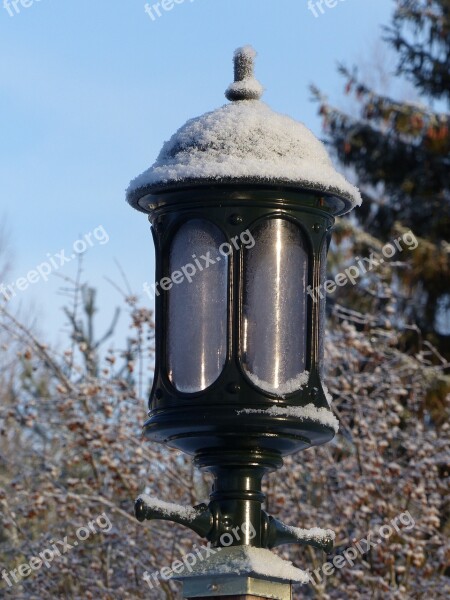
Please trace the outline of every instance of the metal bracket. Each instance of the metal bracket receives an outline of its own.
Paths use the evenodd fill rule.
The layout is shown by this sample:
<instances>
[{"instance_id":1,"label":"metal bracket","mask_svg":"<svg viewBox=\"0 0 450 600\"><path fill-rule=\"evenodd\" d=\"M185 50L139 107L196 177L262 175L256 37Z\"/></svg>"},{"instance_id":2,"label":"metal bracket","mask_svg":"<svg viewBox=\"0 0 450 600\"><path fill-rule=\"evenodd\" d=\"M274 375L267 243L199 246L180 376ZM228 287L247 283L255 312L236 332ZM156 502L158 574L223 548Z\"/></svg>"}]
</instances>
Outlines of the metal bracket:
<instances>
[{"instance_id":1,"label":"metal bracket","mask_svg":"<svg viewBox=\"0 0 450 600\"><path fill-rule=\"evenodd\" d=\"M135 503L135 516L141 523L145 520L166 520L178 523L192 530L200 536L220 547L220 536L229 530L229 526L227 522L228 517L218 510L217 503L201 504L194 507L177 507L166 502L158 501L158 506L149 506L141 496ZM313 535L308 536L306 531L291 527L261 511L260 535L261 547L270 549L285 544L297 544L313 546L327 553L331 553L333 546L333 539L330 531L330 536L325 536L321 539L315 539Z\"/></svg>"}]
</instances>

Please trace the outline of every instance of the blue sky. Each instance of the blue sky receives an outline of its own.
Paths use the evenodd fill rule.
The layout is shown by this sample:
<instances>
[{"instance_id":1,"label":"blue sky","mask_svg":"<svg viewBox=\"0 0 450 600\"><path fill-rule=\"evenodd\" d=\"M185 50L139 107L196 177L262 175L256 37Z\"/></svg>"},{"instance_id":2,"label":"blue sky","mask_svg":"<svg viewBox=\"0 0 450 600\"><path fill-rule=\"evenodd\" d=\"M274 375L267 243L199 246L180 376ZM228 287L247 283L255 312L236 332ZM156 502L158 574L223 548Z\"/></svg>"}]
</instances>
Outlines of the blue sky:
<instances>
[{"instance_id":1,"label":"blue sky","mask_svg":"<svg viewBox=\"0 0 450 600\"><path fill-rule=\"evenodd\" d=\"M3 283L9 284L63 249L70 255L74 241L101 226L109 237L109 243L94 243L84 256L85 278L99 289L100 331L121 301L119 294L103 279L107 277L121 282L114 260L119 260L134 290L141 293L143 282L153 279L153 248L146 216L129 208L123 197L129 180L152 164L164 142L188 119L226 103L223 92L232 79L232 54L236 47L251 43L258 51L256 75L266 88L264 100L278 111L292 115L320 135L320 122L307 87L314 82L339 103L344 83L336 72L336 63L357 64L363 55L367 59L392 11L393 0L340 0L316 19L309 9L307 0L184 0L153 21L144 11L144 0L64 0L24 0L11 18L0 0L0 215L7 221L14 255L13 268ZM38 281L12 299L10 307L38 315L39 329L54 341L63 339L62 298L57 293L62 281L52 275L48 282ZM58 269L62 275L75 276L76 260Z\"/></svg>"}]
</instances>

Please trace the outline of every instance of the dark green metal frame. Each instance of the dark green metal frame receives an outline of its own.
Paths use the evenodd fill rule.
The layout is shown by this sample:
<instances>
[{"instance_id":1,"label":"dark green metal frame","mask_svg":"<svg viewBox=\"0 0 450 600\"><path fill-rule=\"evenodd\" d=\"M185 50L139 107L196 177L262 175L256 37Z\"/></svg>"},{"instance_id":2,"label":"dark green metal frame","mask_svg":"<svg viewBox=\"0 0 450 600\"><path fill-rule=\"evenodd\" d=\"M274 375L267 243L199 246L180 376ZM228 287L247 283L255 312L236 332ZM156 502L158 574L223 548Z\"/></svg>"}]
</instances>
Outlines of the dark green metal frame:
<instances>
[{"instance_id":1,"label":"dark green metal frame","mask_svg":"<svg viewBox=\"0 0 450 600\"><path fill-rule=\"evenodd\" d=\"M308 298L308 320L307 369L310 373L309 383L301 391L287 395L285 399L258 389L247 377L240 364L239 340L242 293L242 251L235 251L231 257L229 278L228 355L224 369L218 379L207 389L193 394L181 393L174 388L168 377L165 344L166 339L168 292L161 293L156 299L156 354L155 377L150 400L151 416L145 427L146 434L152 439L193 454L208 447L236 449L236 441L245 449L262 448L285 455L331 439L333 433L328 427L287 418L275 419L264 414L238 415L236 411L246 408L263 410L275 406L304 406L311 403L318 408L329 408L319 378L319 329L320 305ZM156 281L169 275L169 252L175 232L187 220L198 218L210 221L222 231L227 241L266 219L281 217L294 222L302 230L310 248L310 261L309 284L314 288L320 284L320 259L334 221L332 200L319 195L270 190L217 189L191 189L187 192L165 193L156 199L156 207L150 215L156 249Z\"/></svg>"},{"instance_id":2,"label":"dark green metal frame","mask_svg":"<svg viewBox=\"0 0 450 600\"><path fill-rule=\"evenodd\" d=\"M308 299L307 311L309 324L306 368L310 372L309 383L301 390L282 398L258 389L247 377L240 364L239 351L243 253L241 249L231 255L229 276L228 353L226 364L219 378L208 389L193 394L181 393L174 388L168 377L166 347L168 292L156 296L156 354L155 377L150 399L150 417L144 427L147 437L193 455L196 466L213 474L215 479L210 504L199 507L198 523L173 518L220 546L220 535L250 521L257 531L256 537L237 540L233 543L270 548L281 543L304 543L284 525L266 514L262 509L261 481L265 473L282 467L282 456L329 441L335 434L331 428L314 421L287 416L271 416L263 412L247 414L237 412L246 409L266 410L275 405L282 407L302 407L312 403L316 408L329 408L320 380L319 334L320 304ZM296 191L289 188L243 185L206 185L142 194L137 202L139 209L149 213L156 250L156 282L169 275L169 252L175 233L184 222L193 219L204 219L216 225L223 233L227 242L263 220L279 216L291 221L301 229L310 249L309 285L314 289L320 284L320 262L326 254L321 250L328 243L335 216L344 210L345 202L338 198L314 192ZM136 518L167 518L162 511L152 509L139 499L136 505ZM331 540L313 545L329 550Z\"/></svg>"}]
</instances>

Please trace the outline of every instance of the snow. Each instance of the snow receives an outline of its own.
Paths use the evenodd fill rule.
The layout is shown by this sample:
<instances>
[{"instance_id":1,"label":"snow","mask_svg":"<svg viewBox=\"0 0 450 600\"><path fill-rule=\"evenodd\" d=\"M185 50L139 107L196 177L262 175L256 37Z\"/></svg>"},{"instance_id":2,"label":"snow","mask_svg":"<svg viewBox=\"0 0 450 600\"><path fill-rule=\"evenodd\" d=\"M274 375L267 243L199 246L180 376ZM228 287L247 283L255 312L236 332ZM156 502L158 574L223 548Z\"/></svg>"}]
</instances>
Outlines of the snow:
<instances>
[{"instance_id":1,"label":"snow","mask_svg":"<svg viewBox=\"0 0 450 600\"><path fill-rule=\"evenodd\" d=\"M138 498L138 500L142 500L148 508L156 510L164 516L168 517L177 516L188 521L192 521L201 514L195 509L189 506L184 506L172 503L169 503L150 496L146 494L141 494Z\"/></svg>"},{"instance_id":2,"label":"snow","mask_svg":"<svg viewBox=\"0 0 450 600\"><path fill-rule=\"evenodd\" d=\"M263 381L255 374L246 371L246 373L250 380L258 387L263 390L284 398L287 394L295 392L299 390L308 383L309 376L309 372L306 371L301 373L296 377L289 380L286 383L276 386L268 382Z\"/></svg>"},{"instance_id":3,"label":"snow","mask_svg":"<svg viewBox=\"0 0 450 600\"><path fill-rule=\"evenodd\" d=\"M306 572L293 566L292 563L284 560L269 550L247 546L236 546L217 549L214 555L196 563L192 572L188 573L184 572L173 578L197 577L201 575L215 576L220 575L243 575L264 577L277 580L307 583L310 579Z\"/></svg>"},{"instance_id":4,"label":"snow","mask_svg":"<svg viewBox=\"0 0 450 600\"><path fill-rule=\"evenodd\" d=\"M293 534L298 540L309 541L314 541L320 543L325 543L329 540L335 540L335 532L329 529L324 529L316 527L308 529L304 529L296 527L288 526L284 527Z\"/></svg>"},{"instance_id":5,"label":"snow","mask_svg":"<svg viewBox=\"0 0 450 600\"><path fill-rule=\"evenodd\" d=\"M331 428L337 433L339 429L339 423L335 416L327 408L317 408L311 403L303 407L280 406L275 405L268 409L253 409L249 408L237 411L237 414L257 414L255 413L265 414L276 417L276 416L285 417L294 417L300 420L309 420L314 421Z\"/></svg>"},{"instance_id":6,"label":"snow","mask_svg":"<svg viewBox=\"0 0 450 600\"><path fill-rule=\"evenodd\" d=\"M329 391L327 386L326 385L322 383L322 388L323 390L329 406L331 406L333 399L333 398Z\"/></svg>"},{"instance_id":7,"label":"snow","mask_svg":"<svg viewBox=\"0 0 450 600\"><path fill-rule=\"evenodd\" d=\"M233 102L197 118L192 119L182 126L163 147L154 165L132 181L126 193L130 203L140 189L143 194L155 189L170 187L182 183L243 183L281 185L334 194L350 201L352 207L361 204L360 192L335 170L325 147L306 126L287 116L273 112L263 101L247 99ZM254 80L245 80L237 86L255 86Z\"/></svg>"},{"instance_id":8,"label":"snow","mask_svg":"<svg viewBox=\"0 0 450 600\"><path fill-rule=\"evenodd\" d=\"M303 571L293 566L291 562L285 561L271 551L261 548L245 547L244 554L244 558L239 561L240 568L249 569L256 574L263 575L267 577L300 582L305 583L309 580L309 576Z\"/></svg>"}]
</instances>

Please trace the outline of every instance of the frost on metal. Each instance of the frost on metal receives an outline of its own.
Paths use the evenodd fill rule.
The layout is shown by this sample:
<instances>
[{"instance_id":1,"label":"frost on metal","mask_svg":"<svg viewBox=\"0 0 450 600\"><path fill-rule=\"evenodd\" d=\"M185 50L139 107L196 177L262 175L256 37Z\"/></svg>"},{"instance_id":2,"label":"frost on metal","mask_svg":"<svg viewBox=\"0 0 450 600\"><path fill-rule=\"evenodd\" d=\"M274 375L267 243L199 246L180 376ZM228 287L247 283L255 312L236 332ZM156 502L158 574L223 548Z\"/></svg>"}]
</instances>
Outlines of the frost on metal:
<instances>
[{"instance_id":1,"label":"frost on metal","mask_svg":"<svg viewBox=\"0 0 450 600\"><path fill-rule=\"evenodd\" d=\"M235 51L235 81L227 90L227 96L234 101L216 110L188 121L166 142L153 166L132 181L127 191L128 199L132 199L139 190L146 191L189 183L243 183L281 185L336 195L348 200L352 207L362 204L359 190L336 171L325 147L305 125L289 117L275 112L259 99L262 88L253 75L254 50L248 46Z\"/></svg>"},{"instance_id":2,"label":"frost on metal","mask_svg":"<svg viewBox=\"0 0 450 600\"><path fill-rule=\"evenodd\" d=\"M189 506L178 505L178 504L166 502L150 496L146 494L141 494L137 500L141 500L148 508L157 510L166 517L178 517L188 521L192 521L199 516L199 511Z\"/></svg>"},{"instance_id":3,"label":"frost on metal","mask_svg":"<svg viewBox=\"0 0 450 600\"><path fill-rule=\"evenodd\" d=\"M260 99L263 92L263 87L254 76L254 62L257 52L250 46L245 46L236 50L234 54L235 76L235 80L227 89L225 93L228 100L243 100Z\"/></svg>"},{"instance_id":4,"label":"frost on metal","mask_svg":"<svg viewBox=\"0 0 450 600\"><path fill-rule=\"evenodd\" d=\"M304 387L308 382L309 376L309 372L305 371L284 383L276 386L268 382L261 380L257 375L248 372L247 375L252 382L259 388L283 398L288 394L298 391Z\"/></svg>"},{"instance_id":5,"label":"frost on metal","mask_svg":"<svg viewBox=\"0 0 450 600\"><path fill-rule=\"evenodd\" d=\"M257 413L266 414L270 416L290 417L294 417L300 420L309 420L314 421L331 428L337 433L339 429L339 423L335 416L327 408L317 408L311 403L303 407L291 407L273 406L268 409L251 409L249 408L237 411L237 414L255 414Z\"/></svg>"}]
</instances>

